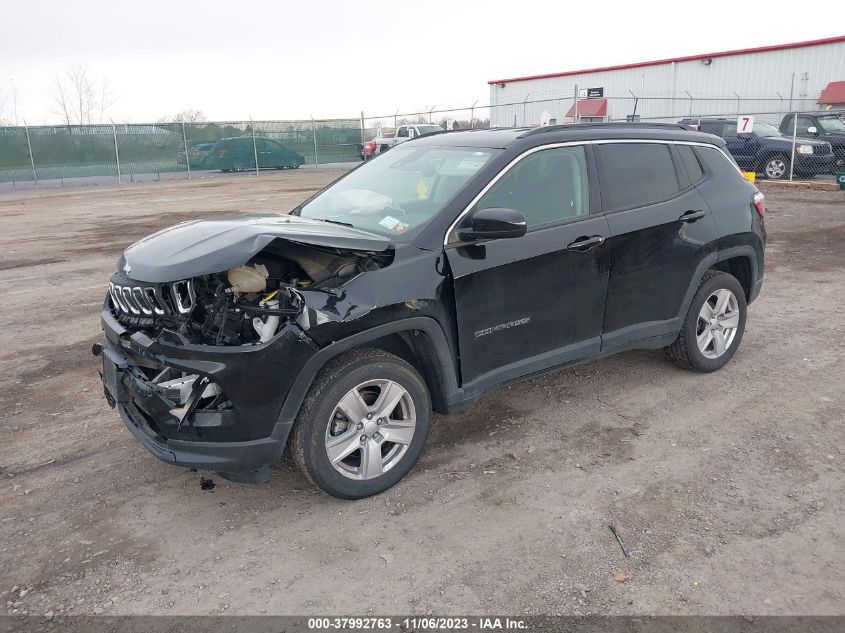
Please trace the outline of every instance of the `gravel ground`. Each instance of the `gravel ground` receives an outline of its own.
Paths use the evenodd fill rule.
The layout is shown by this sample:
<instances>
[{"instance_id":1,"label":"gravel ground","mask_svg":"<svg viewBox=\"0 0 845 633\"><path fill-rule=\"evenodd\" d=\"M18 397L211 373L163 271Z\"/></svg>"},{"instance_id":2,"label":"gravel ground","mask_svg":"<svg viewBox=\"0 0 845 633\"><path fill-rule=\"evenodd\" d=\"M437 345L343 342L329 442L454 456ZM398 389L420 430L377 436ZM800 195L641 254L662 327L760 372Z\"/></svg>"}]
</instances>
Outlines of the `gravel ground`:
<instances>
[{"instance_id":1,"label":"gravel ground","mask_svg":"<svg viewBox=\"0 0 845 633\"><path fill-rule=\"evenodd\" d=\"M748 328L739 353L723 371L704 376L675 369L658 351L628 353L495 391L461 414L438 418L424 456L407 480L378 497L356 502L341 502L314 490L291 466L283 463L267 486L238 486L211 475L217 486L202 491L199 474L158 462L133 439L103 400L90 345L100 337L98 315L106 281L122 248L149 232L184 219L244 211L287 210L338 172L297 172L249 177L3 194L0 198L0 282L3 288L0 312L0 595L9 613L128 614L478 613L563 614L845 614L845 512L842 508L845 432L845 311L845 193L767 189L770 242L763 296L749 308ZM625 558L609 528L613 522L633 556Z\"/></svg>"}]
</instances>

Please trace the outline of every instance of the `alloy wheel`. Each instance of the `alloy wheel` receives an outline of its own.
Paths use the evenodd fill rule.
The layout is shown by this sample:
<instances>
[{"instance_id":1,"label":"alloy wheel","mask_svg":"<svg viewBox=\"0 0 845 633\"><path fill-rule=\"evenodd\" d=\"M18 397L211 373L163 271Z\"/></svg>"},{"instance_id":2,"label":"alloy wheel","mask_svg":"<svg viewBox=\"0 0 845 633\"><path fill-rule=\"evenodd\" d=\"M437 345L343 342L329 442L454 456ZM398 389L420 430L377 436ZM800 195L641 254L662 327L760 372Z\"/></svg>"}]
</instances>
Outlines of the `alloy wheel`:
<instances>
[{"instance_id":1,"label":"alloy wheel","mask_svg":"<svg viewBox=\"0 0 845 633\"><path fill-rule=\"evenodd\" d=\"M765 173L768 179L780 179L786 174L787 168L785 162L780 158L774 158L767 162L765 169Z\"/></svg>"},{"instance_id":2,"label":"alloy wheel","mask_svg":"<svg viewBox=\"0 0 845 633\"><path fill-rule=\"evenodd\" d=\"M371 380L360 384L346 393L335 407L327 424L325 435L325 449L330 463L339 473L348 478L358 480L369 480L380 476L395 466L405 454L413 439L416 427L416 412L413 401L408 391L397 382L390 380Z\"/></svg>"},{"instance_id":3,"label":"alloy wheel","mask_svg":"<svg viewBox=\"0 0 845 633\"><path fill-rule=\"evenodd\" d=\"M696 328L696 339L699 350L707 359L716 359L723 355L732 345L736 336L739 323L740 315L737 298L730 290L722 288L715 291L705 300L699 313Z\"/></svg>"}]
</instances>

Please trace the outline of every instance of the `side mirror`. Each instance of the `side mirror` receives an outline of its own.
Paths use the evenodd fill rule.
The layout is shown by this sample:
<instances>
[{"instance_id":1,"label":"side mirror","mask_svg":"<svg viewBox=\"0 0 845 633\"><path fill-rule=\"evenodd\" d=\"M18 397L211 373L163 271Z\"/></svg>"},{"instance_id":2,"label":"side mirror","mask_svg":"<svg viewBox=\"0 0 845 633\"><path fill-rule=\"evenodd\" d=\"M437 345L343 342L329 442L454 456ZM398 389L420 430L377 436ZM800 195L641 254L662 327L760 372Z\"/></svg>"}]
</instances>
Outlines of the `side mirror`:
<instances>
[{"instance_id":1,"label":"side mirror","mask_svg":"<svg viewBox=\"0 0 845 633\"><path fill-rule=\"evenodd\" d=\"M818 132L817 128L815 126L811 126L807 128L807 132L810 134L816 135Z\"/></svg>"},{"instance_id":2,"label":"side mirror","mask_svg":"<svg viewBox=\"0 0 845 633\"><path fill-rule=\"evenodd\" d=\"M473 211L464 222L464 226L458 229L457 233L460 240L466 242L494 239L514 238L523 236L527 230L527 222L523 213L514 209L502 208L487 208Z\"/></svg>"}]
</instances>

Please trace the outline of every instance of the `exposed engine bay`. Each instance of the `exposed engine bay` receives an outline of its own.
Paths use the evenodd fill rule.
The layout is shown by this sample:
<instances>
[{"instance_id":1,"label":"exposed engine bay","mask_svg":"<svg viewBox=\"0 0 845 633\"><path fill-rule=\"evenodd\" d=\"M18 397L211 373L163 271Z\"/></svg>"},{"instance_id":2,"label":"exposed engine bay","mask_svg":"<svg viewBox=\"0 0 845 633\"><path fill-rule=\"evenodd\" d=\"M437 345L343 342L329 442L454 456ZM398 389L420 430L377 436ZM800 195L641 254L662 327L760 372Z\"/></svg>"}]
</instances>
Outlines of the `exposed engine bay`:
<instances>
[{"instance_id":1,"label":"exposed engine bay","mask_svg":"<svg viewBox=\"0 0 845 633\"><path fill-rule=\"evenodd\" d=\"M305 305L300 289L331 291L362 272L375 270L390 263L392 252L366 252L303 244L277 238L242 265L223 272L213 273L177 281L160 283L140 282L131 278L131 273L117 272L109 283L110 304L115 317L126 327L151 331L166 329L179 333L192 343L210 345L253 345L269 341L287 321L299 314Z\"/></svg>"}]
</instances>

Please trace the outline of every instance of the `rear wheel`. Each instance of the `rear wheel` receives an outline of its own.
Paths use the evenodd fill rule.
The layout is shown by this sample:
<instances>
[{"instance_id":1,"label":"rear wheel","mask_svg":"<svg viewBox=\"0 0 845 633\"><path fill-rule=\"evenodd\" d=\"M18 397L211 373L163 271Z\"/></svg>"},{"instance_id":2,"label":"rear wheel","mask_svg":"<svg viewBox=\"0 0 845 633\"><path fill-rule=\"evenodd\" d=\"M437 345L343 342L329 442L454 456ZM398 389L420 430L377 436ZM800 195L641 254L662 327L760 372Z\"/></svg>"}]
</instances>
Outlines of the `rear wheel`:
<instances>
[{"instance_id":1,"label":"rear wheel","mask_svg":"<svg viewBox=\"0 0 845 633\"><path fill-rule=\"evenodd\" d=\"M733 357L739 347L744 331L747 307L744 290L736 278L726 273L711 270L704 275L692 301L686 318L676 341L666 348L667 354L680 368L703 372L711 372L721 368Z\"/></svg>"},{"instance_id":2,"label":"rear wheel","mask_svg":"<svg viewBox=\"0 0 845 633\"><path fill-rule=\"evenodd\" d=\"M414 368L398 357L377 349L362 349L346 353L331 361L322 371L309 391L298 416L291 435L290 446L294 460L303 473L316 485L328 494L345 499L356 499L377 494L396 484L409 472L420 456L428 435L431 417L430 398L424 382Z\"/></svg>"},{"instance_id":3,"label":"rear wheel","mask_svg":"<svg viewBox=\"0 0 845 633\"><path fill-rule=\"evenodd\" d=\"M242 172L244 168L243 163L239 160L235 160L232 166L232 169L236 172Z\"/></svg>"}]
</instances>

